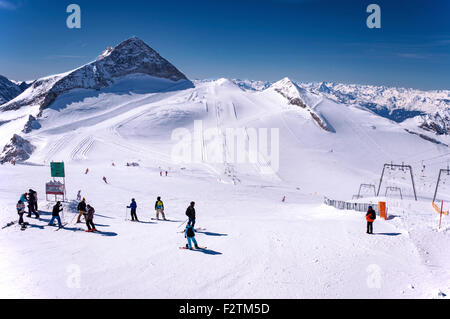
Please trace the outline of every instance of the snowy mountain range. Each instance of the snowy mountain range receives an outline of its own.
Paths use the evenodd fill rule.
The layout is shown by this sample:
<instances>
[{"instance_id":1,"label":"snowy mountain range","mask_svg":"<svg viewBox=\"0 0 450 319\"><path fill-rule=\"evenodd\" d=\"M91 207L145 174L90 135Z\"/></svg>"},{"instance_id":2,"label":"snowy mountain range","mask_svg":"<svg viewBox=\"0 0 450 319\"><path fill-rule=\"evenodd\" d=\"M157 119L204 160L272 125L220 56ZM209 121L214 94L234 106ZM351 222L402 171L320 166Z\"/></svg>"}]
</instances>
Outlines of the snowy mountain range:
<instances>
[{"instance_id":1,"label":"snowy mountain range","mask_svg":"<svg viewBox=\"0 0 450 319\"><path fill-rule=\"evenodd\" d=\"M191 81L174 66L140 39L133 37L113 47L109 47L92 62L68 72L38 79L31 84L25 83L18 84L0 76L0 98L7 102L0 106L0 129L4 131L0 140L2 146L8 143L1 157L3 161L11 159L11 154L27 154L26 158L16 158L20 160L27 160L29 153L14 149L14 141L20 140L16 137L23 134L24 139L35 130L40 129L45 118L45 109L64 110L69 106L78 103L79 107L84 108L83 100L105 94L121 95L126 94L147 94L194 89L193 95L199 99L198 88L219 83L228 87L234 87L239 90L232 90L233 94L240 94L243 98L252 97L261 93L279 96L285 104L302 110L303 114L324 131L336 133L333 127L317 106L327 100L347 106L354 106L393 121L408 133L415 135L435 144L446 145L450 142L437 136L450 134L450 91L422 91L410 89L328 83L301 83L285 78L275 83L260 81L229 79ZM17 147L25 144L22 140ZM13 134L19 134L13 139Z\"/></svg>"},{"instance_id":2,"label":"snowy mountain range","mask_svg":"<svg viewBox=\"0 0 450 319\"><path fill-rule=\"evenodd\" d=\"M12 81L1 75L0 76L0 105L1 105L13 99L19 95L30 86L27 82L19 82Z\"/></svg>"},{"instance_id":3,"label":"snowy mountain range","mask_svg":"<svg viewBox=\"0 0 450 319\"><path fill-rule=\"evenodd\" d=\"M338 103L349 105L357 105L396 122L401 123L409 119L413 119L417 122L417 126L423 129L439 135L446 135L450 134L450 90L445 90L423 91L415 89L389 87L325 82L306 83L302 82L295 82L297 86L309 92L315 93L326 97ZM243 89L251 91L262 91L274 83L268 82L234 79L233 82Z\"/></svg>"},{"instance_id":4,"label":"snowy mountain range","mask_svg":"<svg viewBox=\"0 0 450 319\"><path fill-rule=\"evenodd\" d=\"M18 109L24 106L34 104L38 104L41 110L45 109L60 95L74 89L93 89L98 90L101 88L107 87L114 83L114 79L120 78L132 74L145 74L160 78L164 78L173 81L189 81L184 74L183 74L140 39L134 37L121 43L114 48L108 47L96 60L77 69L65 73L47 77L36 80L27 91L23 94L1 106L1 110L5 111Z\"/></svg>"}]
</instances>

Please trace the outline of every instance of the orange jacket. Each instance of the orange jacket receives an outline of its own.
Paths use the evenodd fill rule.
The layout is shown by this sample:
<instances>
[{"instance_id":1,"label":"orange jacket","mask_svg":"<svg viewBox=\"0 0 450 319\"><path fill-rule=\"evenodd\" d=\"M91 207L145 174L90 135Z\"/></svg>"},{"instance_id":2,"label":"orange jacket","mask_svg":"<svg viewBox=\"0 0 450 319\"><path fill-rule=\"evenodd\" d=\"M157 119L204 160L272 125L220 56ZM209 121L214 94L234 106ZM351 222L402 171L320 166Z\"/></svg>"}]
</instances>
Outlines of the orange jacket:
<instances>
[{"instance_id":1,"label":"orange jacket","mask_svg":"<svg viewBox=\"0 0 450 319\"><path fill-rule=\"evenodd\" d=\"M372 209L367 212L366 217L367 222L373 222L376 218L376 212Z\"/></svg>"}]
</instances>

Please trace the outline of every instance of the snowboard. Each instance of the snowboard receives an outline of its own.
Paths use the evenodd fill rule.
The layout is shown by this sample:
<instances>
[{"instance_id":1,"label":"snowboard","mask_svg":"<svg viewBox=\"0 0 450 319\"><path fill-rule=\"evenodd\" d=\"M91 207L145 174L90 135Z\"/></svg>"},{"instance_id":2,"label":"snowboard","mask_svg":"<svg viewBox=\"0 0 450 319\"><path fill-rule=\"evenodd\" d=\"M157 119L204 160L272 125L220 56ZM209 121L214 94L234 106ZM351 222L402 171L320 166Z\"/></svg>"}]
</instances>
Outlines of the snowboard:
<instances>
[{"instance_id":1,"label":"snowboard","mask_svg":"<svg viewBox=\"0 0 450 319\"><path fill-rule=\"evenodd\" d=\"M4 229L13 225L17 222L16 221L12 221L6 224L6 225L1 228Z\"/></svg>"}]
</instances>

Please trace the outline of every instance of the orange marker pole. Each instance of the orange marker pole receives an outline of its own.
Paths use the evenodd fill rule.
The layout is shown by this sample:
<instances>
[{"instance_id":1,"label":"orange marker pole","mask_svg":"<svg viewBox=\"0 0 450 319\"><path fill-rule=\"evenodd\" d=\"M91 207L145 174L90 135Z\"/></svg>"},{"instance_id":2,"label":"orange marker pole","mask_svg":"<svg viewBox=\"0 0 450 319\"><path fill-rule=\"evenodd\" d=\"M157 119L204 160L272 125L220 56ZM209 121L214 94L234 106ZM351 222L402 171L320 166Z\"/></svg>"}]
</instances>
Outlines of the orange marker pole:
<instances>
[{"instance_id":1,"label":"orange marker pole","mask_svg":"<svg viewBox=\"0 0 450 319\"><path fill-rule=\"evenodd\" d=\"M440 218L439 224L439 228L437 229L440 229L441 225L442 216L443 210L443 199L441 202Z\"/></svg>"}]
</instances>

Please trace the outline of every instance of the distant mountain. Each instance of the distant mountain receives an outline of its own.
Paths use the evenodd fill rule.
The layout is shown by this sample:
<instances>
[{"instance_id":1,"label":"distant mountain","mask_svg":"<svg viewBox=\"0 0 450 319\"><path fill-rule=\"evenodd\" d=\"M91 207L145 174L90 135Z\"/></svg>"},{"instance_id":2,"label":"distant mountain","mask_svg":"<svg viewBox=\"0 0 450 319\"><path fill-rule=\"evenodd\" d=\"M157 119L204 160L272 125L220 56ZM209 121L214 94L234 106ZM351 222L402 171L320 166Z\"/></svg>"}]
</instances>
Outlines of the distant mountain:
<instances>
[{"instance_id":1,"label":"distant mountain","mask_svg":"<svg viewBox=\"0 0 450 319\"><path fill-rule=\"evenodd\" d=\"M0 75L0 105L1 105L15 98L16 97L24 91L24 87L23 85L19 85L10 80L5 77Z\"/></svg>"},{"instance_id":2,"label":"distant mountain","mask_svg":"<svg viewBox=\"0 0 450 319\"><path fill-rule=\"evenodd\" d=\"M357 105L361 106L379 115L400 123L412 118L416 118L420 128L433 132L439 135L443 134L450 135L450 90L445 90L423 91L415 89L363 85L320 82L321 83L298 83L299 86L311 92L320 94L336 102L344 104Z\"/></svg>"},{"instance_id":3,"label":"distant mountain","mask_svg":"<svg viewBox=\"0 0 450 319\"><path fill-rule=\"evenodd\" d=\"M318 95L308 92L293 82L289 78L285 78L271 85L267 90L273 90L287 99L289 105L297 106L303 109L309 113L314 121L318 124L318 126L324 130L329 131L333 131L333 129L328 125L326 120L319 113L314 110L317 105L322 102L323 99Z\"/></svg>"},{"instance_id":4,"label":"distant mountain","mask_svg":"<svg viewBox=\"0 0 450 319\"><path fill-rule=\"evenodd\" d=\"M388 119L401 123L409 119L414 119L417 123L418 127L439 135L450 135L450 90L441 90L423 91L415 89L389 87L325 82L304 83L298 82L294 82L298 87L303 89L308 92L323 96L338 103L350 105L357 105ZM268 82L236 79L232 81L244 90L251 91L262 91L274 83Z\"/></svg>"},{"instance_id":5,"label":"distant mountain","mask_svg":"<svg viewBox=\"0 0 450 319\"><path fill-rule=\"evenodd\" d=\"M128 75L135 74L143 74L176 82L181 81L189 82L193 86L186 76L145 43L137 37L133 37L121 43L115 47L108 47L96 60L77 69L65 73L47 77L36 80L23 94L2 106L0 110L5 111L18 109L24 106L31 105L39 105L41 111L49 106L60 95L74 89L94 89L98 90L110 86L115 80Z\"/></svg>"},{"instance_id":6,"label":"distant mountain","mask_svg":"<svg viewBox=\"0 0 450 319\"><path fill-rule=\"evenodd\" d=\"M242 89L246 91L261 91L266 89L270 87L273 83L273 82L266 81L246 80L236 79L232 79L232 82L239 86Z\"/></svg>"}]
</instances>

